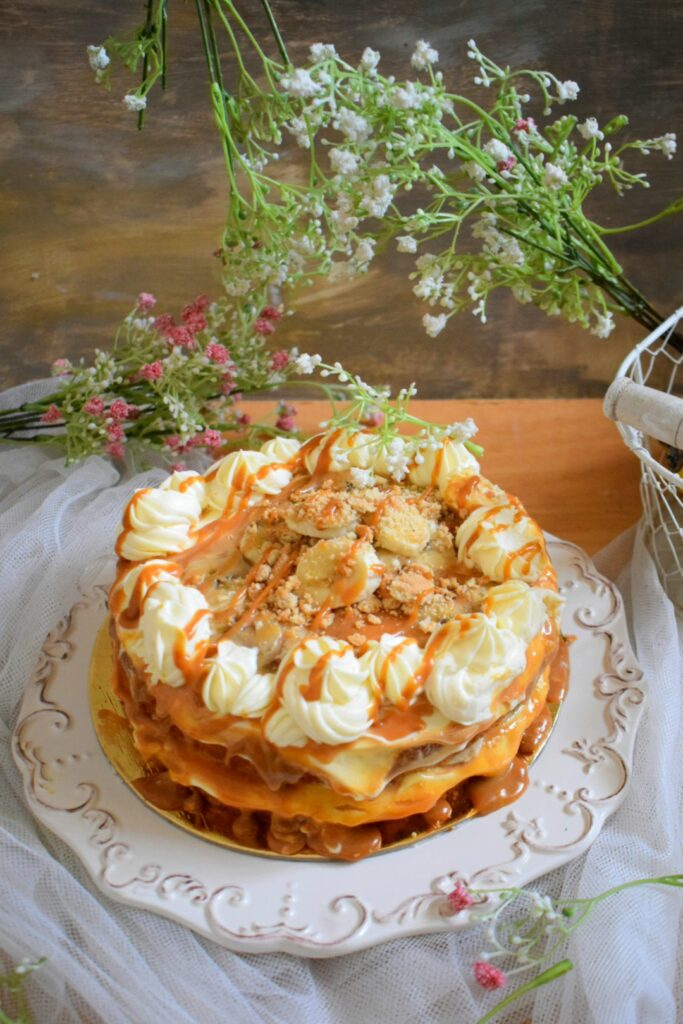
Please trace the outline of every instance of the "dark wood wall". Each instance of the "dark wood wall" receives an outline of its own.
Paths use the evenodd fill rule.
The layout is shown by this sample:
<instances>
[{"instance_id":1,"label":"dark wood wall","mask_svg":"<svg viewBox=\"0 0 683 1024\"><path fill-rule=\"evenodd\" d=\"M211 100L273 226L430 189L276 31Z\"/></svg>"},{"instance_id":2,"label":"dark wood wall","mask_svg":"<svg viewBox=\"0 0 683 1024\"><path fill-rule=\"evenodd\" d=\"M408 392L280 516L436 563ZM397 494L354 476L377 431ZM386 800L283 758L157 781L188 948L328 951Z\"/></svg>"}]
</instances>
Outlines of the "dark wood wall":
<instances>
[{"instance_id":1,"label":"dark wood wall","mask_svg":"<svg viewBox=\"0 0 683 1024\"><path fill-rule=\"evenodd\" d=\"M129 81L120 74L110 95L94 85L84 48L143 19L141 0L43 0L0 0L0 359L2 387L41 376L56 356L88 356L96 346L106 347L140 289L156 292L162 306L175 310L197 292L217 292L219 275L211 254L219 238L224 202L223 165L209 113L204 64L194 22L194 3L170 0L172 72L167 95L155 94L144 131L140 134L120 101ZM581 98L572 111L604 121L620 111L629 115L634 134L648 136L681 129L681 5L656 0L424 0L272 0L293 58L302 60L310 42L334 42L341 54L355 60L367 44L383 52L383 65L407 76L413 41L423 37L437 47L450 85L460 91L471 90L472 64L465 59L465 41L472 36L500 63L544 67L581 84ZM609 342L501 296L496 299L486 327L463 313L437 341L426 338L419 322L423 310L407 283L408 258L388 253L367 277L343 286L322 285L303 293L277 341L340 359L369 379L399 384L416 379L423 397L590 396L600 395L622 357L643 332L623 319ZM670 221L614 240L616 252L634 281L663 312L683 301L681 274L683 225ZM653 154L646 163L654 186L618 200L608 195L593 206L595 219L614 224L638 221L672 200L681 188L681 162ZM242 9L260 18L258 0L245 0Z\"/></svg>"}]
</instances>

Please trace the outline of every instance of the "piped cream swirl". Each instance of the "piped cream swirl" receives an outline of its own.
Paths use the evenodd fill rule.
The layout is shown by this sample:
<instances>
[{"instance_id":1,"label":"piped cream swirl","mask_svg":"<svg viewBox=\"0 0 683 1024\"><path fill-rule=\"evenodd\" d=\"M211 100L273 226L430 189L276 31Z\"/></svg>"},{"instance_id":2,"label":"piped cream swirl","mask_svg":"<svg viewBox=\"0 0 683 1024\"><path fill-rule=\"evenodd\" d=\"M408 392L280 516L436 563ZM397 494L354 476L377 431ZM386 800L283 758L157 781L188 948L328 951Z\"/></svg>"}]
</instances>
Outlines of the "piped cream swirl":
<instances>
[{"instance_id":1,"label":"piped cream swirl","mask_svg":"<svg viewBox=\"0 0 683 1024\"><path fill-rule=\"evenodd\" d=\"M205 598L198 589L184 585L175 580L156 583L147 594L143 613L140 621L141 639L141 652L153 683L163 683L175 687L181 686L185 682L182 661L194 657L198 647L209 640L211 629L211 618Z\"/></svg>"},{"instance_id":2,"label":"piped cream swirl","mask_svg":"<svg viewBox=\"0 0 683 1024\"><path fill-rule=\"evenodd\" d=\"M137 492L130 501L126 515L126 527L120 535L116 551L122 558L133 561L144 561L152 558L182 551L191 546L193 542L191 532L197 525L201 516L205 497L204 479L195 472L175 472L157 488L144 489Z\"/></svg>"},{"instance_id":3,"label":"piped cream swirl","mask_svg":"<svg viewBox=\"0 0 683 1024\"><path fill-rule=\"evenodd\" d=\"M219 642L216 656L204 662L208 670L202 688L202 697L206 706L213 712L251 718L260 717L271 702L275 687L275 674L258 672L258 649L239 645L228 639Z\"/></svg>"},{"instance_id":4,"label":"piped cream swirl","mask_svg":"<svg viewBox=\"0 0 683 1024\"><path fill-rule=\"evenodd\" d=\"M292 481L292 470L288 463L262 451L240 450L229 454L209 468L206 475L207 501L209 508L220 514L232 514L241 508L256 504L263 500L264 496L274 496L281 492Z\"/></svg>"},{"instance_id":5,"label":"piped cream swirl","mask_svg":"<svg viewBox=\"0 0 683 1024\"><path fill-rule=\"evenodd\" d=\"M426 650L426 657L434 659L424 688L431 703L449 719L464 726L487 720L491 715L493 698L524 670L526 662L526 647L522 639L509 630L499 628L492 619L481 613L459 616L442 626L431 638Z\"/></svg>"},{"instance_id":6,"label":"piped cream swirl","mask_svg":"<svg viewBox=\"0 0 683 1024\"><path fill-rule=\"evenodd\" d=\"M302 732L310 739L321 744L337 745L353 741L365 733L371 725L375 706L375 693L372 681L360 660L356 658L352 646L343 641L322 636L308 638L299 643L282 662L278 676L282 705ZM266 725L266 737L278 745L277 731Z\"/></svg>"},{"instance_id":7,"label":"piped cream swirl","mask_svg":"<svg viewBox=\"0 0 683 1024\"><path fill-rule=\"evenodd\" d=\"M363 665L378 689L383 691L386 696L392 703L400 708L406 708L417 696L417 692L413 692L414 679L422 663L423 653L417 642L398 634L383 634L379 641L370 641L362 658Z\"/></svg>"},{"instance_id":8,"label":"piped cream swirl","mask_svg":"<svg viewBox=\"0 0 683 1024\"><path fill-rule=\"evenodd\" d=\"M423 448L419 454L422 461L413 463L408 474L409 482L418 487L435 487L443 497L450 483L455 480L472 476L479 473L480 466L473 454L460 442L447 439L435 449Z\"/></svg>"},{"instance_id":9,"label":"piped cream swirl","mask_svg":"<svg viewBox=\"0 0 683 1024\"><path fill-rule=\"evenodd\" d=\"M458 529L455 536L459 559L467 566L477 568L490 578L499 581L515 578L531 582L537 579L547 563L543 534L537 524L521 509L506 504L489 507L481 507L470 513Z\"/></svg>"}]
</instances>

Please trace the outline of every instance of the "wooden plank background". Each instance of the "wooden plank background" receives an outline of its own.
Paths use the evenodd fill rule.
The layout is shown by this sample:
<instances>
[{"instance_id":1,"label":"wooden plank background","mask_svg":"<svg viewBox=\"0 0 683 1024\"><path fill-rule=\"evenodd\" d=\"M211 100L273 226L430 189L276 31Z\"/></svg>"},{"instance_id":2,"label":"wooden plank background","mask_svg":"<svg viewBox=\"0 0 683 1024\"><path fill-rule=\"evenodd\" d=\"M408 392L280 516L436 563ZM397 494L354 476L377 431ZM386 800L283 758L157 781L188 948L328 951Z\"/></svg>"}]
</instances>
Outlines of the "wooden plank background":
<instances>
[{"instance_id":1,"label":"wooden plank background","mask_svg":"<svg viewBox=\"0 0 683 1024\"><path fill-rule=\"evenodd\" d=\"M156 292L162 306L175 311L197 292L216 293L219 275L211 254L219 237L225 197L222 163L209 112L205 69L195 26L194 4L170 0L172 72L167 95L154 97L143 134L119 101L130 85L124 74L117 77L111 95L96 87L84 53L87 45L140 23L145 10L142 1L0 0L0 283L2 387L43 375L53 357L90 355L95 346L108 347L117 324L141 289ZM575 0L571 3L540 0L351 0L272 0L294 60L301 60L312 41L334 41L342 54L355 60L367 44L381 50L385 67L407 76L413 41L424 37L439 49L449 85L460 91L471 90L472 65L465 58L465 42L472 36L499 62L548 68L581 84L581 98L571 111L605 121L618 111L630 114L633 133L649 136L680 128L680 50L683 7L660 0ZM600 396L623 355L644 332L623 320L608 343L501 295L485 327L463 313L438 340L426 339L419 322L423 309L406 282L411 259L391 253L367 276L354 283L305 291L276 341L340 358L368 379L400 385L414 378L427 397ZM655 305L667 312L680 302L681 227L665 222L614 242L626 269ZM673 199L680 184L679 165L658 155L644 160L655 186L618 200L606 194L592 209L596 219L612 224L638 221ZM259 0L244 0L242 10L261 20Z\"/></svg>"}]
</instances>

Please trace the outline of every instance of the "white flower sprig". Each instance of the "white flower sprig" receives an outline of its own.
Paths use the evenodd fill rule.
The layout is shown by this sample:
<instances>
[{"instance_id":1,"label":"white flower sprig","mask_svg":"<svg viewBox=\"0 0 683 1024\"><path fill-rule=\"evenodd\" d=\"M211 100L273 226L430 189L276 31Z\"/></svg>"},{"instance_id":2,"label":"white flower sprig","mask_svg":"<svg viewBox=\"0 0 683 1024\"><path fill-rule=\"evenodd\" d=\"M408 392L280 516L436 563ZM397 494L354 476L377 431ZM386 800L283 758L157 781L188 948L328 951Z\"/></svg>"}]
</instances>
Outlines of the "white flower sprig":
<instances>
[{"instance_id":1,"label":"white flower sprig","mask_svg":"<svg viewBox=\"0 0 683 1024\"><path fill-rule=\"evenodd\" d=\"M581 123L563 111L555 120L552 112L578 99L579 84L546 71L500 67L469 40L468 55L477 68L473 83L489 92L487 104L447 91L436 50L427 40L418 40L410 61L416 77L400 81L380 73L381 54L366 47L358 63L347 63L332 44L315 43L301 66L292 65L267 1L263 1L280 57L273 60L231 0L198 0L199 25L209 71L213 111L223 146L229 185L229 210L220 250L226 290L247 325L273 288L293 287L320 274L342 282L368 272L380 248L393 236L400 252L417 256L411 275L414 293L431 307L421 320L428 336L440 336L453 315L467 309L485 323L491 293L508 287L518 300L577 323L603 339L613 330L615 312L626 312L651 330L662 318L627 279L604 237L639 226L604 229L582 211L587 197L604 181L621 193L647 182L644 174L630 171L624 162L630 150L674 156L677 138L671 133L647 140L613 141L628 121L620 116L601 126L593 116ZM146 23L128 43L110 38L103 47L89 47L89 58L99 80L110 83L109 51L133 69L142 61L142 84L123 101L142 118L151 88L166 72L166 0L151 0ZM287 139L294 139L306 162L305 181L297 182L280 150ZM404 209L404 197L418 185L428 198L416 212ZM250 72L241 41L256 59L261 75ZM680 210L682 203L674 203L644 223ZM481 245L462 246L464 227ZM232 68L219 57L232 50ZM532 98L540 99L540 110L532 116Z\"/></svg>"}]
</instances>

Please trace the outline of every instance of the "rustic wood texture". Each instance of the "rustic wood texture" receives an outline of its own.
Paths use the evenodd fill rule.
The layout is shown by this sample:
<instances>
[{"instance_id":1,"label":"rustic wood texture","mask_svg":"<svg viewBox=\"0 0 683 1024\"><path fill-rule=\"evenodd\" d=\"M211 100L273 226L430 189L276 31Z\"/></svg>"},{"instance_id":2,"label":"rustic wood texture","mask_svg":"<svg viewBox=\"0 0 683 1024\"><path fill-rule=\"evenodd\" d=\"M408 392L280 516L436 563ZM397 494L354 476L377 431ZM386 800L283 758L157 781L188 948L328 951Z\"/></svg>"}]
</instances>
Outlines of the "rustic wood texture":
<instances>
[{"instance_id":1,"label":"rustic wood texture","mask_svg":"<svg viewBox=\"0 0 683 1024\"><path fill-rule=\"evenodd\" d=\"M2 162L0 281L2 386L42 376L55 356L90 356L95 346L109 347L115 328L141 289L156 292L163 307L175 310L196 293L218 290L218 270L211 255L220 233L226 194L222 162L209 111L205 68L196 30L194 4L171 0L170 46L172 61L168 93L154 95L142 134L120 102L131 80L119 73L110 94L96 87L85 56L85 46L140 24L145 10L140 0L112 2L0 0L0 158ZM649 136L680 128L681 65L678 59L683 7L660 0L575 0L570 5L544 0L376 0L272 0L293 58L300 61L313 41L334 41L341 53L355 60L366 44L381 50L385 66L398 75L410 75L409 56L415 39L426 38L439 49L447 80L455 90L472 91L472 64L465 59L465 41L472 36L500 62L547 68L581 83L581 98L571 111L605 121L614 113L628 112L634 134ZM608 343L500 295L485 327L463 313L436 342L426 338L419 323L423 309L409 287L410 258L391 252L370 274L349 286L320 286L299 295L296 313L277 334L278 345L293 344L342 360L366 377L399 385L414 378L429 397L598 396L624 354L644 332L623 320ZM631 277L663 312L680 302L681 228L665 221L642 232L615 239L613 244ZM593 205L595 218L609 224L639 221L673 199L681 179L677 163L655 154L643 162L656 186L618 200L607 193ZM244 0L243 10L262 23L259 0Z\"/></svg>"},{"instance_id":2,"label":"rustic wood texture","mask_svg":"<svg viewBox=\"0 0 683 1024\"><path fill-rule=\"evenodd\" d=\"M520 399L516 400L414 401L415 414L436 423L450 423L472 416L480 428L476 440L486 448L481 463L484 474L520 499L545 530L579 545L591 555L640 518L639 463L624 445L615 427L604 418L599 399ZM307 432L315 432L320 421L330 415L326 402L298 402L300 427ZM255 418L269 410L267 402L244 403Z\"/></svg>"}]
</instances>

